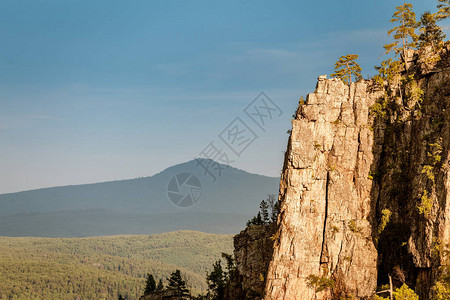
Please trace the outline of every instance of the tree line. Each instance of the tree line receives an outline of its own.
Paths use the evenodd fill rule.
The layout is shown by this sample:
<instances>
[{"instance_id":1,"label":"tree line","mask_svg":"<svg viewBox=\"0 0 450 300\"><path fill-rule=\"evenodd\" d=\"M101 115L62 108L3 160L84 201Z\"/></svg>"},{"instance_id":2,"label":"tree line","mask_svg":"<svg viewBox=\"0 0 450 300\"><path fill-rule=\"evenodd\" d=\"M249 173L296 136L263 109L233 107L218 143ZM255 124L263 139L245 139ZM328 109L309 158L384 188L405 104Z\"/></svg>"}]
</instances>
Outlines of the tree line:
<instances>
[{"instance_id":1,"label":"tree line","mask_svg":"<svg viewBox=\"0 0 450 300\"><path fill-rule=\"evenodd\" d=\"M430 47L432 51L436 53L443 48L445 36L443 28L437 24L447 19L450 15L450 0L437 0L437 10L434 14L427 10L422 14L419 21L416 20L416 15L413 9L413 5L409 3L405 3L397 7L390 21L397 25L388 31L388 35L392 35L394 41L383 46L384 50L384 54L392 54L394 56L382 61L381 66L374 67L379 72L372 79L380 83L389 79L387 72L397 73L405 68L406 58L406 54L409 49L418 49L426 47ZM331 74L331 77L340 78L344 83L350 85L354 78L357 81L362 79L362 68L356 61L360 56L356 54L349 54L340 57L335 64L335 72ZM418 28L419 34L415 33Z\"/></svg>"}]
</instances>

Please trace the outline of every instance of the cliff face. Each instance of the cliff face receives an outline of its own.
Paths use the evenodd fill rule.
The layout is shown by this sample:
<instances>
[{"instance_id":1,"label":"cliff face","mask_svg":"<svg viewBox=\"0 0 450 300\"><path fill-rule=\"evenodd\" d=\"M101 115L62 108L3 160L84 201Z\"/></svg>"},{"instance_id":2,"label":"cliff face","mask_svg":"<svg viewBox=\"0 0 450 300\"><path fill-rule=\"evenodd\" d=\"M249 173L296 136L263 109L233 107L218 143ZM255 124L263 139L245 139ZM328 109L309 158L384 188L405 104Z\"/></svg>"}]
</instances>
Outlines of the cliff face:
<instances>
[{"instance_id":1,"label":"cliff face","mask_svg":"<svg viewBox=\"0 0 450 300\"><path fill-rule=\"evenodd\" d=\"M268 225L253 225L248 227L244 230L234 237L234 255L237 269L237 273L231 278L228 289L226 299L261 299L264 294L265 285L268 267L273 253L273 235L276 230L276 224L270 224Z\"/></svg>"},{"instance_id":2,"label":"cliff face","mask_svg":"<svg viewBox=\"0 0 450 300\"><path fill-rule=\"evenodd\" d=\"M430 299L433 293L432 288L439 276L441 266L446 263L446 254L450 248L450 171L449 167L450 127L450 46L442 51L440 60L436 63L426 50L412 54L408 73L413 75L415 79L412 83L422 90L423 94L420 101L416 99L405 99L395 110L388 113L387 118L375 120L375 145L374 149L376 165L374 177L375 179L373 192L375 207L373 218L374 226L380 226L382 211L387 209L392 213L389 223L379 237L378 246L379 260L378 279L381 284L387 282L387 274L391 274L397 285L405 283L413 287L422 299Z\"/></svg>"},{"instance_id":3,"label":"cliff face","mask_svg":"<svg viewBox=\"0 0 450 300\"><path fill-rule=\"evenodd\" d=\"M450 77L448 49L444 50L438 64L423 53L413 53L408 56L408 70L403 90L394 89L385 94L387 87L375 90L370 82L352 83L349 88L339 80L320 77L315 92L308 95L306 104L300 105L293 123L280 184L281 212L278 221L279 227L267 276L266 299L328 299L350 296L361 298L372 296L378 284L386 283L390 274L396 284L406 283L414 287L424 300L429 297L433 282L437 280L445 252L450 248L450 180L449 176L450 118ZM382 106L384 96L389 94L396 101Z\"/></svg>"},{"instance_id":4,"label":"cliff face","mask_svg":"<svg viewBox=\"0 0 450 300\"><path fill-rule=\"evenodd\" d=\"M347 86L337 79L319 79L315 93L309 94L307 98L307 104L300 106L294 119L280 185L281 213L279 219L280 226L272 260L270 264L266 294L266 299L315 299L317 290L321 290L320 284L313 285L313 275L325 281L334 279L341 289L356 296L367 296L376 288L377 253L372 238L371 224L368 220L371 209L371 194L372 180L368 177L373 163L372 147L374 134L369 125L369 107L375 103L376 95L367 94L367 85L363 82ZM330 289L325 289L317 294L318 299L330 297Z\"/></svg>"}]
</instances>

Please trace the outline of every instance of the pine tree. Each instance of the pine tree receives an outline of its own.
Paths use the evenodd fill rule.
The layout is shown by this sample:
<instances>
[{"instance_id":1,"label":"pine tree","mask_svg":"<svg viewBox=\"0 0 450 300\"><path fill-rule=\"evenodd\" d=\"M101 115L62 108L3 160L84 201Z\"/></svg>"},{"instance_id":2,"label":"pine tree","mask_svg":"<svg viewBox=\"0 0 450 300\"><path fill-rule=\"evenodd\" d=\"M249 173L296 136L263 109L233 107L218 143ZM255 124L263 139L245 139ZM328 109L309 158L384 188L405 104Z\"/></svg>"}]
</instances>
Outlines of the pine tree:
<instances>
[{"instance_id":1,"label":"pine tree","mask_svg":"<svg viewBox=\"0 0 450 300\"><path fill-rule=\"evenodd\" d=\"M274 194L270 194L269 196L268 194L267 202L269 206L270 212L270 222L272 222L272 223L277 221L277 219L280 209L279 201L277 200L276 199Z\"/></svg>"},{"instance_id":2,"label":"pine tree","mask_svg":"<svg viewBox=\"0 0 450 300\"><path fill-rule=\"evenodd\" d=\"M158 286L157 284L156 290L159 291L163 290L164 289L164 285L163 284L162 279L159 279Z\"/></svg>"},{"instance_id":3,"label":"pine tree","mask_svg":"<svg viewBox=\"0 0 450 300\"><path fill-rule=\"evenodd\" d=\"M355 54L348 54L350 55L341 56L335 64L335 73L331 74L331 77L337 77L341 79L344 83L349 84L352 82L352 74L358 80L362 79L361 73L362 69L359 64L354 61L360 57Z\"/></svg>"},{"instance_id":4,"label":"pine tree","mask_svg":"<svg viewBox=\"0 0 450 300\"><path fill-rule=\"evenodd\" d=\"M261 212L258 212L256 216L251 219L252 220L247 221L247 226L254 225L262 225L264 224L263 221L261 214Z\"/></svg>"},{"instance_id":5,"label":"pine tree","mask_svg":"<svg viewBox=\"0 0 450 300\"><path fill-rule=\"evenodd\" d=\"M156 283L154 278L153 275L148 273L147 276L146 284L145 288L144 295L148 295L155 291L156 289Z\"/></svg>"},{"instance_id":6,"label":"pine tree","mask_svg":"<svg viewBox=\"0 0 450 300\"><path fill-rule=\"evenodd\" d=\"M436 14L436 19L439 21L443 20L449 17L450 15L450 0L438 0L439 4L437 5L438 11Z\"/></svg>"},{"instance_id":7,"label":"pine tree","mask_svg":"<svg viewBox=\"0 0 450 300\"><path fill-rule=\"evenodd\" d=\"M211 299L216 300L220 300L224 299L225 292L226 276L222 268L220 259L213 264L213 270L208 274L206 279L210 293L212 297Z\"/></svg>"},{"instance_id":8,"label":"pine tree","mask_svg":"<svg viewBox=\"0 0 450 300\"><path fill-rule=\"evenodd\" d=\"M419 37L420 46L432 46L433 49L442 42L445 37L440 27L436 23L436 15L432 14L428 11L422 14L420 22L421 27L420 28L421 33Z\"/></svg>"},{"instance_id":9,"label":"pine tree","mask_svg":"<svg viewBox=\"0 0 450 300\"><path fill-rule=\"evenodd\" d=\"M230 276L230 273L234 272L236 268L235 263L235 261L232 255L226 253L222 253L222 256L225 260L227 264L227 271Z\"/></svg>"},{"instance_id":10,"label":"pine tree","mask_svg":"<svg viewBox=\"0 0 450 300\"><path fill-rule=\"evenodd\" d=\"M269 222L269 218L268 205L266 201L262 200L260 204L260 209L262 221L263 224L267 224Z\"/></svg>"},{"instance_id":11,"label":"pine tree","mask_svg":"<svg viewBox=\"0 0 450 300\"><path fill-rule=\"evenodd\" d=\"M390 44L385 45L386 54L394 51L397 56L401 52L404 54L408 48L416 46L416 41L418 37L415 33L415 28L417 28L418 24L416 21L416 16L412 9L413 5L409 3L404 3L403 5L397 6L395 11L390 22L393 23L399 22L399 26L395 27L388 31L389 35L394 32L394 35L393 35L395 42ZM411 41L407 40L411 37Z\"/></svg>"},{"instance_id":12,"label":"pine tree","mask_svg":"<svg viewBox=\"0 0 450 300\"><path fill-rule=\"evenodd\" d=\"M176 292L176 296L182 297L189 296L190 292L186 285L186 283L182 278L180 270L177 269L177 270L173 272L169 278L167 278L168 282L168 284L167 288Z\"/></svg>"}]
</instances>

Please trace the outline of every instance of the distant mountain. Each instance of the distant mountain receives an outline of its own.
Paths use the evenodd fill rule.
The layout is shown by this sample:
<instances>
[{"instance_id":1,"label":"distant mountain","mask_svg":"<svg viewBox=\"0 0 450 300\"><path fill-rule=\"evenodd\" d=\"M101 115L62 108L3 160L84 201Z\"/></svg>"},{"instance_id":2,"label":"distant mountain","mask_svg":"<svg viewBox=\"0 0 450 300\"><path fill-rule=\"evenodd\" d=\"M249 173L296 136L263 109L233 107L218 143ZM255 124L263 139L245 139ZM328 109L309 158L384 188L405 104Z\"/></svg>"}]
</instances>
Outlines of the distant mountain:
<instances>
[{"instance_id":1,"label":"distant mountain","mask_svg":"<svg viewBox=\"0 0 450 300\"><path fill-rule=\"evenodd\" d=\"M278 194L279 178L269 177L253 174L208 160L199 160L203 166L209 165L215 176L215 182L195 160L168 168L155 176L141 178L100 183L48 188L0 195L0 236L11 236L73 237L121 234L149 234L184 229L216 233L237 233L245 224L246 220L258 212L260 201L270 194ZM175 205L168 196L168 188L172 200L180 205ZM188 207L179 207L189 205L193 201L197 203Z\"/></svg>"}]
</instances>

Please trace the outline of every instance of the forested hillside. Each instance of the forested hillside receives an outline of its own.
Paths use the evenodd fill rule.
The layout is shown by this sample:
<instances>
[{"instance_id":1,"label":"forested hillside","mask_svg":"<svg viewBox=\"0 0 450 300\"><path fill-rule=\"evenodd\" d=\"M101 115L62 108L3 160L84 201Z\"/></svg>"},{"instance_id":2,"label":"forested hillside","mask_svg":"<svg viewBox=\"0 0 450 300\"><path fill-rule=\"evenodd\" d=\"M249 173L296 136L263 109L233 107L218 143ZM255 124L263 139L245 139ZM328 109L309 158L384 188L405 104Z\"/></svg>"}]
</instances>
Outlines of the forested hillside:
<instances>
[{"instance_id":1,"label":"forested hillside","mask_svg":"<svg viewBox=\"0 0 450 300\"><path fill-rule=\"evenodd\" d=\"M211 234L191 231L174 232L147 236L118 236L79 238L22 238L0 237L0 299L116 299L120 293L128 299L137 299L143 292L146 274L151 273L158 279L165 279L176 269L180 269L189 286L194 293L206 291L205 273L220 256L222 252L232 252L232 236Z\"/></svg>"}]
</instances>

